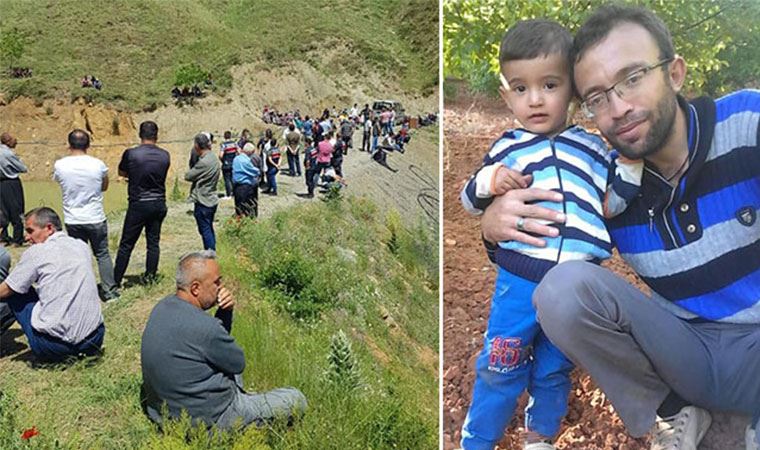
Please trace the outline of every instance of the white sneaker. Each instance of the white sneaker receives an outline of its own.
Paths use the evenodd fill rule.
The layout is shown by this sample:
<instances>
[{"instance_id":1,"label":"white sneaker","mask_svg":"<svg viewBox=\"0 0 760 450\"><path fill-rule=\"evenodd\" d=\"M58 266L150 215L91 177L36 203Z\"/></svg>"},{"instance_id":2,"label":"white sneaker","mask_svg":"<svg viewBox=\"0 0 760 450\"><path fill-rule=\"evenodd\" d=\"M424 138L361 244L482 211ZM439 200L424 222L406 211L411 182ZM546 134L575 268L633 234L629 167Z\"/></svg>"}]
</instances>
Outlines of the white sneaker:
<instances>
[{"instance_id":1,"label":"white sneaker","mask_svg":"<svg viewBox=\"0 0 760 450\"><path fill-rule=\"evenodd\" d=\"M556 450L556 447L549 443L545 442L540 442L536 443L532 443L528 444L526 443L523 448L523 450Z\"/></svg>"},{"instance_id":2,"label":"white sneaker","mask_svg":"<svg viewBox=\"0 0 760 450\"><path fill-rule=\"evenodd\" d=\"M679 413L669 418L662 418L658 417L653 430L653 438L650 450L696 450L699 443L703 438L710 426L712 420L708 411L694 406L688 406L681 409Z\"/></svg>"},{"instance_id":3,"label":"white sneaker","mask_svg":"<svg viewBox=\"0 0 760 450\"><path fill-rule=\"evenodd\" d=\"M534 431L528 430L524 430L523 440L524 438L523 450L556 450L555 446L551 444L549 438L538 433Z\"/></svg>"},{"instance_id":4,"label":"white sneaker","mask_svg":"<svg viewBox=\"0 0 760 450\"><path fill-rule=\"evenodd\" d=\"M747 426L745 433L745 446L746 450L760 450L760 447L757 442L756 435L756 431L749 426Z\"/></svg>"}]
</instances>

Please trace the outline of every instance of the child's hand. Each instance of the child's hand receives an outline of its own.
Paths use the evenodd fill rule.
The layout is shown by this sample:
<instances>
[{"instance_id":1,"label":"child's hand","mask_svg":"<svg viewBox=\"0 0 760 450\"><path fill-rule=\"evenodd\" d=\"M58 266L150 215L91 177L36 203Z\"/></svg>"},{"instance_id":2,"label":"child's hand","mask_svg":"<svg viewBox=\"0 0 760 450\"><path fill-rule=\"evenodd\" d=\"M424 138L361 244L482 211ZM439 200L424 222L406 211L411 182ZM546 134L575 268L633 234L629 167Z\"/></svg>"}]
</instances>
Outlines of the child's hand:
<instances>
[{"instance_id":1,"label":"child's hand","mask_svg":"<svg viewBox=\"0 0 760 450\"><path fill-rule=\"evenodd\" d=\"M524 175L520 172L501 165L495 173L491 191L495 196L502 195L512 189L523 189L528 187L532 180L532 175Z\"/></svg>"}]
</instances>

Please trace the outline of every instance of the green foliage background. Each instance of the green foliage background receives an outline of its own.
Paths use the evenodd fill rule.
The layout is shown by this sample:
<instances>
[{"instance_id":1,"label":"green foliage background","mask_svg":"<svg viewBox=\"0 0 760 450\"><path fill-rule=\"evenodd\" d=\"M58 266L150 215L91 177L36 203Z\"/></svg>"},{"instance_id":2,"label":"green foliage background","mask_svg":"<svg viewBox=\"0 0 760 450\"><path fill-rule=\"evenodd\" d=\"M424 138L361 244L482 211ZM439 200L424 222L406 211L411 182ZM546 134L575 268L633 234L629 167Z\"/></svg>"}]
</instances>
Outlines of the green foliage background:
<instances>
[{"instance_id":1,"label":"green foliage background","mask_svg":"<svg viewBox=\"0 0 760 450\"><path fill-rule=\"evenodd\" d=\"M688 95L710 94L715 96L743 87L756 86L760 69L760 2L753 0L643 0L632 2L620 2L640 5L651 9L666 23L673 37L676 52L685 58L688 68L686 91ZM515 21L535 18L548 18L558 21L574 33L595 8L608 2L600 0L443 0L444 75L467 80L472 90L496 94L498 85L498 49L503 34Z\"/></svg>"},{"instance_id":2,"label":"green foliage background","mask_svg":"<svg viewBox=\"0 0 760 450\"><path fill-rule=\"evenodd\" d=\"M309 404L305 416L290 428L281 423L260 429L209 434L203 429L193 429L185 419L157 431L140 409L141 376L139 361L141 338L148 310L160 299L174 290L173 276L163 276L155 283L124 288L121 300L103 310L108 332L104 357L98 360L33 369L21 364L7 364L0 385L0 450L140 449L145 450L281 450L310 449L330 450L433 449L438 446L438 234L426 225L404 226L397 212L382 212L370 201L349 196L334 202L314 202L281 210L267 219L230 221L217 230L219 259L225 282L235 292L236 303L232 334L247 357L243 380L247 389L258 392L284 386L298 387L306 396ZM164 232L187 226L177 215L164 223ZM175 264L162 249L162 273L168 275ZM28 441L21 440L22 431L35 425L41 434ZM339 329L346 331L338 350L330 348ZM337 352L341 374L338 380L325 375L334 372ZM285 283L273 283L269 274L286 274ZM305 271L313 275L302 282L292 277ZM396 235L394 253L386 247L392 234ZM165 242L177 237L170 231Z\"/></svg>"},{"instance_id":3,"label":"green foliage background","mask_svg":"<svg viewBox=\"0 0 760 450\"><path fill-rule=\"evenodd\" d=\"M13 67L16 61L22 56L24 48L24 40L21 34L17 29L14 28L3 31L0 35L0 58L6 63L8 67Z\"/></svg>"}]
</instances>

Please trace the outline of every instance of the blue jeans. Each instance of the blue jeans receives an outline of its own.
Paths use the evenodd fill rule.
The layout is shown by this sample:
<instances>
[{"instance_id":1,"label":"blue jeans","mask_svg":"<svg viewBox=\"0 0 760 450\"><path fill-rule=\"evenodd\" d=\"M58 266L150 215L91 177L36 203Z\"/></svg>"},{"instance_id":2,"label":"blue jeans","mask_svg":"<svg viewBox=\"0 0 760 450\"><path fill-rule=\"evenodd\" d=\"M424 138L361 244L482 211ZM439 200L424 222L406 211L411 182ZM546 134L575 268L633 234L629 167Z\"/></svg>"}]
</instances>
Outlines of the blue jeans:
<instances>
[{"instance_id":1,"label":"blue jeans","mask_svg":"<svg viewBox=\"0 0 760 450\"><path fill-rule=\"evenodd\" d=\"M232 167L228 169L223 168L222 170L223 180L224 178L225 192L226 196L229 197L233 195Z\"/></svg>"},{"instance_id":2,"label":"blue jeans","mask_svg":"<svg viewBox=\"0 0 760 450\"><path fill-rule=\"evenodd\" d=\"M89 335L79 343L71 344L60 339L38 331L33 328L31 322L32 311L35 304L40 300L34 289L30 289L26 294L15 293L5 300L10 308L26 336L31 350L38 358L52 362L62 361L68 357L83 354L92 356L100 352L105 332L105 327L102 323Z\"/></svg>"},{"instance_id":3,"label":"blue jeans","mask_svg":"<svg viewBox=\"0 0 760 450\"><path fill-rule=\"evenodd\" d=\"M210 207L205 206L200 203L196 202L194 209L194 216L197 224L198 230L202 238L204 250L215 250L215 243L216 245L215 234L213 224L214 217L217 209L217 205Z\"/></svg>"},{"instance_id":4,"label":"blue jeans","mask_svg":"<svg viewBox=\"0 0 760 450\"><path fill-rule=\"evenodd\" d=\"M291 154L290 152L286 151L288 163L289 168L290 176L301 176L301 169L299 157L299 151L295 154Z\"/></svg>"},{"instance_id":5,"label":"blue jeans","mask_svg":"<svg viewBox=\"0 0 760 450\"><path fill-rule=\"evenodd\" d=\"M268 192L275 194L277 193L277 189L276 176L278 172L278 170L276 167L272 167L267 170L267 176L269 184Z\"/></svg>"},{"instance_id":6,"label":"blue jeans","mask_svg":"<svg viewBox=\"0 0 760 450\"><path fill-rule=\"evenodd\" d=\"M502 437L516 407L518 398L527 389L531 397L525 412L525 427L550 438L555 435L567 410L567 400L571 386L569 374L573 367L569 360L547 339L536 320L536 313L532 305L532 294L538 284L499 269L494 291L484 347L476 362L476 377L471 405L464 423L462 433L462 447L467 450L478 449L492 449Z\"/></svg>"}]
</instances>

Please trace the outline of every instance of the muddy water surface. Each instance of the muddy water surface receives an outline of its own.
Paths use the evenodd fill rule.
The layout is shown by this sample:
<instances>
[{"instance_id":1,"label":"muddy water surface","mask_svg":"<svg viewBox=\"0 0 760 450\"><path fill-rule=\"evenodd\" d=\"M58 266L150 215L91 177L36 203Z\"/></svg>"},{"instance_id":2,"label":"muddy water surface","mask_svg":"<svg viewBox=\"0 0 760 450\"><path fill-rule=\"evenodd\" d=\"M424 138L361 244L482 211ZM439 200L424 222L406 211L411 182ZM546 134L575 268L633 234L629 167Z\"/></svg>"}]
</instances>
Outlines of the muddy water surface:
<instances>
[{"instance_id":1,"label":"muddy water surface","mask_svg":"<svg viewBox=\"0 0 760 450\"><path fill-rule=\"evenodd\" d=\"M35 180L27 181L22 179L26 210L41 206L47 206L52 208L62 216L62 196L60 186L54 181L45 181ZM105 192L104 199L106 214L125 209L127 205L127 183L111 181L108 190Z\"/></svg>"}]
</instances>

